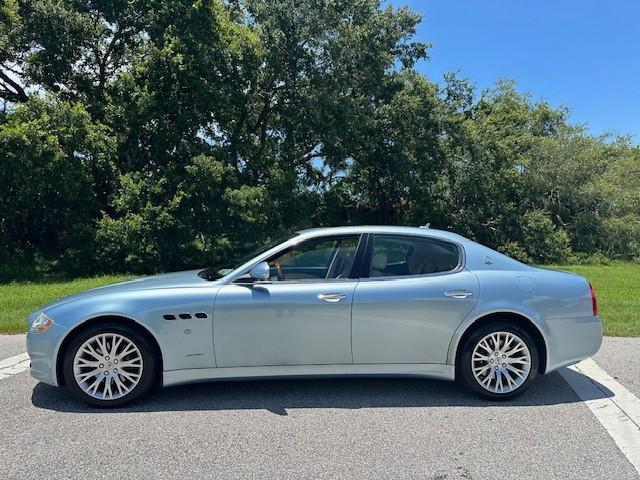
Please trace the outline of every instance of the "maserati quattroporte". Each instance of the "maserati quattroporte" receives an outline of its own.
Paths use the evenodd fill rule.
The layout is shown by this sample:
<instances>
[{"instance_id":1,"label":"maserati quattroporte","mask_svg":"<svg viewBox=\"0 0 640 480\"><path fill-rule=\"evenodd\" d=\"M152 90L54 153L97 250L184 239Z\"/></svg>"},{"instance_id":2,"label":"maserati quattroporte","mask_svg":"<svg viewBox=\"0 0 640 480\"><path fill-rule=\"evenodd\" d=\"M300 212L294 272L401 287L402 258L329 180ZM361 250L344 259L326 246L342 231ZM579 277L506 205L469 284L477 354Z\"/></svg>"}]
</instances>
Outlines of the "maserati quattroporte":
<instances>
[{"instance_id":1,"label":"maserati quattroporte","mask_svg":"<svg viewBox=\"0 0 640 480\"><path fill-rule=\"evenodd\" d=\"M121 405L148 392L153 386L226 379L302 376L411 375L459 381L483 397L507 399L523 392L538 376L594 355L601 343L602 331L594 292L587 280L579 275L528 266L451 232L415 227L363 226L303 230L233 266L221 265L202 269L140 278L83 292L56 301L30 314L27 342L33 377L47 384L66 387L78 397L97 406Z\"/></svg>"}]
</instances>

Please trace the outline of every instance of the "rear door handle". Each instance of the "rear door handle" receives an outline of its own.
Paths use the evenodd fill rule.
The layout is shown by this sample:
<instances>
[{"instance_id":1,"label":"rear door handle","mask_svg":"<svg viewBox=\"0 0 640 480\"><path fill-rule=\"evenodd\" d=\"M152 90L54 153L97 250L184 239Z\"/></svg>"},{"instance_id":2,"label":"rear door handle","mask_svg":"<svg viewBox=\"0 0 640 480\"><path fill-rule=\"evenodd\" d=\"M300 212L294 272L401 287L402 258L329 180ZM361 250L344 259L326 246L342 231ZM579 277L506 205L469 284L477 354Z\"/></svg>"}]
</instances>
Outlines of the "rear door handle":
<instances>
[{"instance_id":1,"label":"rear door handle","mask_svg":"<svg viewBox=\"0 0 640 480\"><path fill-rule=\"evenodd\" d=\"M468 291L464 290L456 290L452 291L448 291L444 293L445 296L458 299L465 299L473 295L473 292Z\"/></svg>"},{"instance_id":2,"label":"rear door handle","mask_svg":"<svg viewBox=\"0 0 640 480\"><path fill-rule=\"evenodd\" d=\"M328 293L324 294L319 294L318 297L321 300L331 303L336 303L341 301L346 298L346 295L338 293Z\"/></svg>"}]
</instances>

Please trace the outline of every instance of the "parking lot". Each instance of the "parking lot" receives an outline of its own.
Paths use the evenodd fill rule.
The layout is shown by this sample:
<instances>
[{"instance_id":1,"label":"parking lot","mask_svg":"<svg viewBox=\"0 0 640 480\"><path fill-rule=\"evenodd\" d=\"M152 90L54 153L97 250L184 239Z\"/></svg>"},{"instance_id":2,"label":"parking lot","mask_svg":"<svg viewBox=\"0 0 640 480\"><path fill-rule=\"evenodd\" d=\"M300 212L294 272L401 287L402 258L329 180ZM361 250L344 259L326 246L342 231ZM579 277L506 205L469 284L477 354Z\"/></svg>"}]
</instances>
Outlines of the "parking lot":
<instances>
[{"instance_id":1,"label":"parking lot","mask_svg":"<svg viewBox=\"0 0 640 480\"><path fill-rule=\"evenodd\" d=\"M622 446L597 416L604 402L616 403L620 394L603 386L585 402L570 385L594 384L578 371L565 369L538 379L530 390L513 402L493 403L478 399L454 383L417 379L337 379L224 382L169 388L119 410L100 410L81 404L64 391L35 382L26 371L0 377L0 479L107 478L363 478L486 479L490 478L639 479L633 448ZM594 362L630 393L622 417L640 435L635 401L640 394L640 339L607 338ZM24 352L24 336L0 336L0 362ZM626 441L635 442L634 431L627 431Z\"/></svg>"}]
</instances>

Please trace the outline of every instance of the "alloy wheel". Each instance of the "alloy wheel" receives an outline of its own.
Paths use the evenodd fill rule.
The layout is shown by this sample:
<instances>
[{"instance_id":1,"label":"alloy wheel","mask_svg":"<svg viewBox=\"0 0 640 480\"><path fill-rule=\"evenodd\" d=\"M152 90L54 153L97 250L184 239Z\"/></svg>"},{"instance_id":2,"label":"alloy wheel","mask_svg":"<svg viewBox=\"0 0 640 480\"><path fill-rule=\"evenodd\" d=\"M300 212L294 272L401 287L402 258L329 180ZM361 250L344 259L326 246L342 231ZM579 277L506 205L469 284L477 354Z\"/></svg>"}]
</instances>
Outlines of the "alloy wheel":
<instances>
[{"instance_id":1,"label":"alloy wheel","mask_svg":"<svg viewBox=\"0 0 640 480\"><path fill-rule=\"evenodd\" d=\"M93 398L101 400L115 400L125 396L135 389L141 379L143 370L143 358L139 348L132 340L120 334L114 333L101 333L88 338L78 349L73 360L73 373L75 381L82 391Z\"/></svg>"},{"instance_id":2,"label":"alloy wheel","mask_svg":"<svg viewBox=\"0 0 640 480\"><path fill-rule=\"evenodd\" d=\"M478 384L488 391L495 394L511 393L524 384L531 370L531 353L524 340L514 333L502 331L497 331L486 335L476 344L471 357L471 365L473 374Z\"/></svg>"}]
</instances>

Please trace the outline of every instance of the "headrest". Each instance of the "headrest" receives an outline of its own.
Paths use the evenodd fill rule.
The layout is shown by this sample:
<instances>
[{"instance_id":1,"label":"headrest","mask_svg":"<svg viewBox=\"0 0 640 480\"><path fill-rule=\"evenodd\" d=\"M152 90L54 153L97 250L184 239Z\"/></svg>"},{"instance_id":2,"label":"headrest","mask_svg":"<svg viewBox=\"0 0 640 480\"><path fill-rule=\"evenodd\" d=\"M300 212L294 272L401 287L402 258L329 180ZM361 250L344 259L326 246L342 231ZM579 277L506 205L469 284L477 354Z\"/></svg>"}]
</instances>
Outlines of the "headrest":
<instances>
[{"instance_id":1,"label":"headrest","mask_svg":"<svg viewBox=\"0 0 640 480\"><path fill-rule=\"evenodd\" d=\"M378 253L373 256L373 257L371 265L372 269L379 270L383 270L386 268L388 261L388 256L382 253Z\"/></svg>"}]
</instances>

